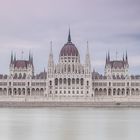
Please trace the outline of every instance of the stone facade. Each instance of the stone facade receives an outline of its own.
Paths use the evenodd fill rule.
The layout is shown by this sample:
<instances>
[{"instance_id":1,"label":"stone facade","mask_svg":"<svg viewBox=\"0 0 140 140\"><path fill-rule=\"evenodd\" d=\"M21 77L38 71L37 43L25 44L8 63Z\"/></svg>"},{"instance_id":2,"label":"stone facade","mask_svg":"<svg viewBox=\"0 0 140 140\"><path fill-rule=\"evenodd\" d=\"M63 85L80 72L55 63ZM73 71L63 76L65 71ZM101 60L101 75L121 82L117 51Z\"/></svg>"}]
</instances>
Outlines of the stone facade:
<instances>
[{"instance_id":1,"label":"stone facade","mask_svg":"<svg viewBox=\"0 0 140 140\"><path fill-rule=\"evenodd\" d=\"M109 52L106 58L104 76L94 71L91 71L91 67L90 56L89 52L88 43L87 44L87 50L85 56L85 62L83 65L80 61L80 55L76 47L71 40L70 32L69 30L68 40L66 44L62 48L59 56L59 60L57 64L54 63L53 57L52 46L51 46L48 60L47 73L45 70L39 74L35 75L34 72L33 56L29 53L29 57L28 60L17 60L16 55L11 54L11 59L9 67L9 75L0 75L0 97L29 97L54 99L57 98L79 98L83 99L106 98L127 97L132 97L140 96L140 76L138 75L133 76L129 74L129 66L127 52L125 57L121 60L117 60L111 61Z\"/></svg>"}]
</instances>

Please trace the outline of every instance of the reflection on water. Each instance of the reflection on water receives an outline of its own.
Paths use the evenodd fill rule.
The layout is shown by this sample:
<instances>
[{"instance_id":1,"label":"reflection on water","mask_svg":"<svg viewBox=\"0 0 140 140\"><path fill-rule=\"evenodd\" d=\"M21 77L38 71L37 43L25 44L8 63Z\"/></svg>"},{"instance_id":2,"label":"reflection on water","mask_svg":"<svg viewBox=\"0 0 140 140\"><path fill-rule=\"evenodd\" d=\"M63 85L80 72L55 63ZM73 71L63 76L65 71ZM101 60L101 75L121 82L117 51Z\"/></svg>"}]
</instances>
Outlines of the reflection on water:
<instances>
[{"instance_id":1,"label":"reflection on water","mask_svg":"<svg viewBox=\"0 0 140 140\"><path fill-rule=\"evenodd\" d=\"M131 109L125 108L127 109L116 109L82 108L34 108L30 109L22 108L0 108L0 140L86 140L84 139L91 140L140 140L140 109L136 108Z\"/></svg>"}]
</instances>

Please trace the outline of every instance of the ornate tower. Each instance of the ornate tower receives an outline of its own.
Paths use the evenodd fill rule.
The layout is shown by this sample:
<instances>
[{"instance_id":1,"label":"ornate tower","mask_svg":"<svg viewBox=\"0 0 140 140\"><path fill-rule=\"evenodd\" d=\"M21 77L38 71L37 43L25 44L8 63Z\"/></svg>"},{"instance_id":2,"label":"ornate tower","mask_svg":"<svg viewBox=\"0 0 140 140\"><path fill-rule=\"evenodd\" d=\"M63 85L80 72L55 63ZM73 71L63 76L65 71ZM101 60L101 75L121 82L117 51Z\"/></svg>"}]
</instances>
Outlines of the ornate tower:
<instances>
[{"instance_id":1,"label":"ornate tower","mask_svg":"<svg viewBox=\"0 0 140 140\"><path fill-rule=\"evenodd\" d=\"M47 80L46 91L46 95L44 96L53 97L54 93L54 62L53 58L52 45L52 41L50 44L50 52L48 60L47 75Z\"/></svg>"},{"instance_id":2,"label":"ornate tower","mask_svg":"<svg viewBox=\"0 0 140 140\"><path fill-rule=\"evenodd\" d=\"M90 74L91 72L91 65L89 52L88 41L87 44L87 48L85 60L85 74Z\"/></svg>"},{"instance_id":3,"label":"ornate tower","mask_svg":"<svg viewBox=\"0 0 140 140\"><path fill-rule=\"evenodd\" d=\"M51 43L50 46L51 44L50 48L50 52L48 62L48 74L47 72L48 78L52 78L54 74L54 62L53 58L52 45L52 41Z\"/></svg>"},{"instance_id":4,"label":"ornate tower","mask_svg":"<svg viewBox=\"0 0 140 140\"><path fill-rule=\"evenodd\" d=\"M88 41L87 43L87 47L85 59L85 73L84 71L85 75L85 80L84 81L85 89L85 93L87 97L93 96L95 94L93 93L92 92L92 79L91 66L90 57L89 50Z\"/></svg>"},{"instance_id":5,"label":"ornate tower","mask_svg":"<svg viewBox=\"0 0 140 140\"><path fill-rule=\"evenodd\" d=\"M108 56L106 57L105 72L104 70L105 74L104 75L109 79L114 78L112 79L120 78L125 79L123 78L128 78L129 74L128 72L129 68L128 59L127 53L126 51L126 55L125 58L123 54L123 58L119 60L118 59L114 60L110 60L110 55L108 52Z\"/></svg>"},{"instance_id":6,"label":"ornate tower","mask_svg":"<svg viewBox=\"0 0 140 140\"><path fill-rule=\"evenodd\" d=\"M13 53L11 53L11 57L10 66L9 71L10 69L10 76L15 79L24 79L28 77L29 78L31 78L34 74L34 69L33 60L33 56L31 56L30 52L29 55L29 59L27 60L17 60L16 58L16 54L14 55L14 59L13 57Z\"/></svg>"}]
</instances>

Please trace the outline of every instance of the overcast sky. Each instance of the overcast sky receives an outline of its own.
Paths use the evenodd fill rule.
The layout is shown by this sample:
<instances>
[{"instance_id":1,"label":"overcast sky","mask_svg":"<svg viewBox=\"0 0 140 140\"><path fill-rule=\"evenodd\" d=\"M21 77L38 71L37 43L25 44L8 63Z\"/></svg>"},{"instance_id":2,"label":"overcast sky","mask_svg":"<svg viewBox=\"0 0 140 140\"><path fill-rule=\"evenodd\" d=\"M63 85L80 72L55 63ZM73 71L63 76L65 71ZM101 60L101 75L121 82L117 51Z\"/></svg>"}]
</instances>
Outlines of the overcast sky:
<instances>
[{"instance_id":1,"label":"overcast sky","mask_svg":"<svg viewBox=\"0 0 140 140\"><path fill-rule=\"evenodd\" d=\"M67 42L68 29L70 25L71 31L72 41L77 47L79 51L82 63L84 63L85 56L86 44L88 39L90 52L92 67L97 71L103 74L105 61L106 53L109 49L111 56L112 60L116 58L116 50L118 53L118 59L122 59L123 53L128 52L128 56L130 67L130 74L140 74L140 0L21 0L0 0L0 67L0 73L8 73L9 71L10 54L12 50L17 53L17 56L20 60L22 57L21 52L24 51L23 58L27 59L29 50L31 50L34 56L35 74L43 71L44 67L47 68L48 56L50 48L50 41L54 42L53 43L53 50L55 63L59 62L58 61L59 53L64 44Z\"/></svg>"}]
</instances>

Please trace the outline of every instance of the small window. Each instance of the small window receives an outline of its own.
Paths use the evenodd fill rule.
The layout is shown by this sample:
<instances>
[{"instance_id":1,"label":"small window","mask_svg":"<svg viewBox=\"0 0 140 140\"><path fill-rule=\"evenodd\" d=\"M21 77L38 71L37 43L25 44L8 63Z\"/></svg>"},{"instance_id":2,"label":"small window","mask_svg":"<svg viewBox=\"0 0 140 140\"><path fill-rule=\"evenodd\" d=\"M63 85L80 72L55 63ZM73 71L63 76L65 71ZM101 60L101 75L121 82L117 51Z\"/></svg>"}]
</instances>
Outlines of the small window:
<instances>
[{"instance_id":1,"label":"small window","mask_svg":"<svg viewBox=\"0 0 140 140\"><path fill-rule=\"evenodd\" d=\"M87 87L89 85L89 81L87 81Z\"/></svg>"},{"instance_id":2,"label":"small window","mask_svg":"<svg viewBox=\"0 0 140 140\"><path fill-rule=\"evenodd\" d=\"M11 86L11 82L9 82L9 86Z\"/></svg>"},{"instance_id":3,"label":"small window","mask_svg":"<svg viewBox=\"0 0 140 140\"><path fill-rule=\"evenodd\" d=\"M50 87L52 85L52 81L50 81Z\"/></svg>"}]
</instances>

